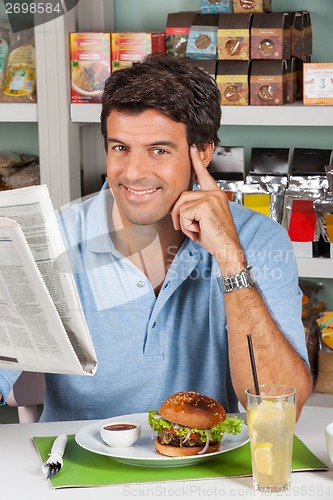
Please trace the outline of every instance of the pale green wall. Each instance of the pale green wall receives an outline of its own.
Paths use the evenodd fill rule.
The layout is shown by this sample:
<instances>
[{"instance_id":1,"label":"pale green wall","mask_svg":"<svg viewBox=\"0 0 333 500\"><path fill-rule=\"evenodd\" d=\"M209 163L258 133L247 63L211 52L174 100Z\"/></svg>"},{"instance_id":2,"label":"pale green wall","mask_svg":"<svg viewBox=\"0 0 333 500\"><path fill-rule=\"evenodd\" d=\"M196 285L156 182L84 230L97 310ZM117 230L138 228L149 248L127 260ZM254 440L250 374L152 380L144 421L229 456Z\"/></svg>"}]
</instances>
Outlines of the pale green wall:
<instances>
[{"instance_id":1,"label":"pale green wall","mask_svg":"<svg viewBox=\"0 0 333 500\"><path fill-rule=\"evenodd\" d=\"M252 147L299 147L328 148L333 147L333 129L328 127L263 127L221 126L220 133L221 142L225 145L245 145L247 163ZM200 0L115 0L115 27L117 31L164 30L168 13L183 10L199 10ZM312 60L316 62L333 62L333 0L273 0L273 11L294 10L310 10L314 34L314 52ZM36 124L0 124L0 149L11 149L33 153L38 153L38 130ZM325 285L324 297L333 309L333 285L331 280L321 280ZM4 19L4 13L3 2L0 0L0 21Z\"/></svg>"}]
</instances>

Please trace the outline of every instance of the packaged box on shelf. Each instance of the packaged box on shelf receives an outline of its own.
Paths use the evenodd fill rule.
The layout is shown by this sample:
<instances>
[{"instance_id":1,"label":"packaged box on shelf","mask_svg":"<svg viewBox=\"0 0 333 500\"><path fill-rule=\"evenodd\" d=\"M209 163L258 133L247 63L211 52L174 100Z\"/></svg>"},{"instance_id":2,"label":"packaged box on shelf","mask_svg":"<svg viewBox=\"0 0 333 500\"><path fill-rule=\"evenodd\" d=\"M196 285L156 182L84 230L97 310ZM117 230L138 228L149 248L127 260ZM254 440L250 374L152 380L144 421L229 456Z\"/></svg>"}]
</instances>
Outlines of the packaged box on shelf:
<instances>
[{"instance_id":1,"label":"packaged box on shelf","mask_svg":"<svg viewBox=\"0 0 333 500\"><path fill-rule=\"evenodd\" d=\"M305 56L303 60L296 59L295 63L296 71L297 91L297 100L303 101L303 89L304 85L303 80L303 75L304 63L310 63L311 61L311 57L309 56Z\"/></svg>"},{"instance_id":2,"label":"packaged box on shelf","mask_svg":"<svg viewBox=\"0 0 333 500\"><path fill-rule=\"evenodd\" d=\"M305 55L305 33L303 25L303 16L301 12L289 12L290 21L291 39L291 56L299 59L303 59Z\"/></svg>"},{"instance_id":3,"label":"packaged box on shelf","mask_svg":"<svg viewBox=\"0 0 333 500\"><path fill-rule=\"evenodd\" d=\"M207 73L214 80L216 80L217 62L216 60L210 60L206 59L202 60L196 59L187 59L188 62L195 67L196 67Z\"/></svg>"},{"instance_id":4,"label":"packaged box on shelf","mask_svg":"<svg viewBox=\"0 0 333 500\"><path fill-rule=\"evenodd\" d=\"M252 14L222 14L219 16L218 35L218 60L250 60L250 25Z\"/></svg>"},{"instance_id":5,"label":"packaged box on shelf","mask_svg":"<svg viewBox=\"0 0 333 500\"><path fill-rule=\"evenodd\" d=\"M297 77L296 62L296 58L294 57L289 60L287 60L287 72L286 76L287 82L287 102L290 103L295 102L297 99Z\"/></svg>"},{"instance_id":6,"label":"packaged box on shelf","mask_svg":"<svg viewBox=\"0 0 333 500\"><path fill-rule=\"evenodd\" d=\"M190 30L187 43L186 56L192 59L217 59L217 35L219 14L197 14L194 19Z\"/></svg>"},{"instance_id":7,"label":"packaged box on shelf","mask_svg":"<svg viewBox=\"0 0 333 500\"><path fill-rule=\"evenodd\" d=\"M185 57L188 37L193 20L197 12L188 11L188 12L168 13L167 23L165 31L166 35L166 54L171 56L178 57Z\"/></svg>"},{"instance_id":8,"label":"packaged box on shelf","mask_svg":"<svg viewBox=\"0 0 333 500\"><path fill-rule=\"evenodd\" d=\"M272 12L272 4L271 0L233 0L233 10L235 13L250 12L257 13Z\"/></svg>"},{"instance_id":9,"label":"packaged box on shelf","mask_svg":"<svg viewBox=\"0 0 333 500\"><path fill-rule=\"evenodd\" d=\"M252 148L249 174L246 178L246 181L242 189L242 201L243 205L270 217L277 222L282 223L284 194L287 185L289 169L289 148Z\"/></svg>"},{"instance_id":10,"label":"packaged box on shelf","mask_svg":"<svg viewBox=\"0 0 333 500\"><path fill-rule=\"evenodd\" d=\"M85 32L79 33L70 33L70 49L71 71L71 103L100 103L105 81L110 75L110 35L107 33Z\"/></svg>"},{"instance_id":11,"label":"packaged box on shelf","mask_svg":"<svg viewBox=\"0 0 333 500\"><path fill-rule=\"evenodd\" d=\"M311 257L318 256L322 250L320 243L321 231L315 208L316 202L323 198L327 187L327 180L325 166L330 164L332 157L332 149L294 148L289 185L285 195L284 208L284 212L282 224L286 228L293 243L296 255L302 257Z\"/></svg>"},{"instance_id":12,"label":"packaged box on shelf","mask_svg":"<svg viewBox=\"0 0 333 500\"><path fill-rule=\"evenodd\" d=\"M290 58L290 44L291 40L290 33L290 19L288 14L283 12L279 13L275 12L270 14L254 14L252 19L251 28L251 59L263 59L268 60L277 59L281 60Z\"/></svg>"},{"instance_id":13,"label":"packaged box on shelf","mask_svg":"<svg viewBox=\"0 0 333 500\"><path fill-rule=\"evenodd\" d=\"M244 184L245 174L245 165L244 146L217 146L215 149L210 163L207 168L210 173L217 183L221 190L225 192L228 199L235 202L241 203L241 197L240 193L242 185Z\"/></svg>"},{"instance_id":14,"label":"packaged box on shelf","mask_svg":"<svg viewBox=\"0 0 333 500\"><path fill-rule=\"evenodd\" d=\"M132 66L133 63L142 61L148 54L155 53L165 54L165 32L124 32L120 33L111 33L111 66L112 72L124 68Z\"/></svg>"},{"instance_id":15,"label":"packaged box on shelf","mask_svg":"<svg viewBox=\"0 0 333 500\"><path fill-rule=\"evenodd\" d=\"M312 34L312 26L310 13L307 11L303 11L302 14L303 19L304 41L304 55L307 56L311 56L312 54L313 47Z\"/></svg>"},{"instance_id":16,"label":"packaged box on shelf","mask_svg":"<svg viewBox=\"0 0 333 500\"><path fill-rule=\"evenodd\" d=\"M244 106L249 104L249 94L248 71L248 61L236 61L218 61L217 69L216 82L221 94L221 105L233 105Z\"/></svg>"},{"instance_id":17,"label":"packaged box on shelf","mask_svg":"<svg viewBox=\"0 0 333 500\"><path fill-rule=\"evenodd\" d=\"M304 84L303 91L303 104L312 104L333 105L333 63L304 63L303 68L303 80Z\"/></svg>"},{"instance_id":18,"label":"packaged box on shelf","mask_svg":"<svg viewBox=\"0 0 333 500\"><path fill-rule=\"evenodd\" d=\"M284 60L280 61L274 60L269 60L265 61L261 60L255 60L251 62L250 77L250 105L263 106L267 105L272 106L287 104L287 62Z\"/></svg>"},{"instance_id":19,"label":"packaged box on shelf","mask_svg":"<svg viewBox=\"0 0 333 500\"><path fill-rule=\"evenodd\" d=\"M204 14L213 13L232 13L233 11L233 0L201 0L200 3L200 12Z\"/></svg>"}]
</instances>

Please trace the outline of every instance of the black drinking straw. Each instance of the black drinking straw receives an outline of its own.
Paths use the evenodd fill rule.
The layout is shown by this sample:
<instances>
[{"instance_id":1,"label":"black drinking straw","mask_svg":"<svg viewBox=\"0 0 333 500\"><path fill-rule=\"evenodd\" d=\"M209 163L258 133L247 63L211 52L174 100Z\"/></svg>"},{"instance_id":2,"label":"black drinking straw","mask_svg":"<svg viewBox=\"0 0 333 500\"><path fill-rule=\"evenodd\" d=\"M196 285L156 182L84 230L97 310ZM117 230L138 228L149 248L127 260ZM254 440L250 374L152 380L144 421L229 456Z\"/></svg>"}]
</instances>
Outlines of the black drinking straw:
<instances>
[{"instance_id":1,"label":"black drinking straw","mask_svg":"<svg viewBox=\"0 0 333 500\"><path fill-rule=\"evenodd\" d=\"M255 391L256 395L260 396L260 392L259 387L257 373L255 361L251 334L247 334L248 345L249 349L250 358L251 362L252 372L254 383Z\"/></svg>"}]
</instances>

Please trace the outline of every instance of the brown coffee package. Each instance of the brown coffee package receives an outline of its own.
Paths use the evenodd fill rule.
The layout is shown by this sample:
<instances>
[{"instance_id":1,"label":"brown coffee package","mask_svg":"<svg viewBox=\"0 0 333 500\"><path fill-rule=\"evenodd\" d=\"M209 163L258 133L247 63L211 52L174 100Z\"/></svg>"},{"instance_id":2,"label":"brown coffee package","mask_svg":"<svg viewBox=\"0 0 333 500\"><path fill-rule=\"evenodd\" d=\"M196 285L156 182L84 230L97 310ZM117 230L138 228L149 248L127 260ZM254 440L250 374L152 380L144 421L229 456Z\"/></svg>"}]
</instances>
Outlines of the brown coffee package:
<instances>
[{"instance_id":1,"label":"brown coffee package","mask_svg":"<svg viewBox=\"0 0 333 500\"><path fill-rule=\"evenodd\" d=\"M310 56L306 56L303 60L296 59L295 64L296 70L297 90L297 100L303 100L303 90L304 70L304 63L309 63L311 62L311 58Z\"/></svg>"},{"instance_id":2,"label":"brown coffee package","mask_svg":"<svg viewBox=\"0 0 333 500\"><path fill-rule=\"evenodd\" d=\"M216 82L221 94L221 105L244 106L249 104L248 64L248 61L236 61L218 61L217 69Z\"/></svg>"},{"instance_id":3,"label":"brown coffee package","mask_svg":"<svg viewBox=\"0 0 333 500\"><path fill-rule=\"evenodd\" d=\"M168 13L167 23L165 31L166 35L166 54L171 56L178 57L185 57L186 53L186 49L188 37L192 23L194 18L197 13L189 11L189 12Z\"/></svg>"},{"instance_id":4,"label":"brown coffee package","mask_svg":"<svg viewBox=\"0 0 333 500\"><path fill-rule=\"evenodd\" d=\"M287 82L287 102L290 103L295 102L297 99L297 78L296 61L297 61L295 57L293 57L289 60L287 60L287 72L286 76Z\"/></svg>"},{"instance_id":5,"label":"brown coffee package","mask_svg":"<svg viewBox=\"0 0 333 500\"><path fill-rule=\"evenodd\" d=\"M196 59L197 60L187 58L187 60L191 65L200 69L206 73L210 75L213 80L216 80L216 76L217 62L216 60L212 60L206 59L202 60Z\"/></svg>"},{"instance_id":6,"label":"brown coffee package","mask_svg":"<svg viewBox=\"0 0 333 500\"><path fill-rule=\"evenodd\" d=\"M252 15L243 13L244 14L220 14L219 18L218 35L218 60L250 60L250 24Z\"/></svg>"},{"instance_id":7,"label":"brown coffee package","mask_svg":"<svg viewBox=\"0 0 333 500\"><path fill-rule=\"evenodd\" d=\"M312 27L310 13L307 11L303 11L302 14L303 19L304 41L304 55L305 57L313 55L312 54L313 47L312 36Z\"/></svg>"},{"instance_id":8,"label":"brown coffee package","mask_svg":"<svg viewBox=\"0 0 333 500\"><path fill-rule=\"evenodd\" d=\"M289 12L290 23L291 43L291 56L302 60L305 55L305 33L303 25L303 16L301 12Z\"/></svg>"},{"instance_id":9,"label":"brown coffee package","mask_svg":"<svg viewBox=\"0 0 333 500\"><path fill-rule=\"evenodd\" d=\"M247 13L251 12L255 13L272 12L272 4L271 0L233 0L233 9L235 13L242 13L246 12Z\"/></svg>"},{"instance_id":10,"label":"brown coffee package","mask_svg":"<svg viewBox=\"0 0 333 500\"><path fill-rule=\"evenodd\" d=\"M290 34L290 19L288 13L275 13L268 14L254 14L252 19L251 32L251 59L277 59L281 60L290 58L290 43L291 39Z\"/></svg>"},{"instance_id":11,"label":"brown coffee package","mask_svg":"<svg viewBox=\"0 0 333 500\"><path fill-rule=\"evenodd\" d=\"M250 79L250 105L263 106L269 105L272 106L287 104L287 64L285 60L281 61L269 61L255 60L251 62Z\"/></svg>"}]
</instances>

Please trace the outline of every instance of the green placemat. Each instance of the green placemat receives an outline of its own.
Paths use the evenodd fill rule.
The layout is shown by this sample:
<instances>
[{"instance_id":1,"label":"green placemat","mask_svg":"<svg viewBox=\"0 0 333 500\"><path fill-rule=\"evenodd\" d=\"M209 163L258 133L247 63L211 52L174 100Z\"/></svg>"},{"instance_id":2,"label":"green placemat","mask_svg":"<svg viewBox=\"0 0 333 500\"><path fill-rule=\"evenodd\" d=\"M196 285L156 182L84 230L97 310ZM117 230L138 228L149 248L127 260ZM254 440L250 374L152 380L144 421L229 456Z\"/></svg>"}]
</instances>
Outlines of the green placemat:
<instances>
[{"instance_id":1,"label":"green placemat","mask_svg":"<svg viewBox=\"0 0 333 500\"><path fill-rule=\"evenodd\" d=\"M64 462L63 468L55 477L50 480L54 488L99 486L117 484L203 479L222 477L241 477L252 475L250 448L249 442L237 449L218 455L207 461L189 466L165 468L153 468L133 466L120 463L110 457L89 452L78 445L75 441L74 435L69 435L66 450L63 458ZM292 465L293 471L316 470L327 470L327 466L316 457L302 442L298 437L294 436L293 460ZM34 437L33 439L43 462L47 460L55 436L49 437Z\"/></svg>"}]
</instances>

